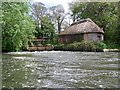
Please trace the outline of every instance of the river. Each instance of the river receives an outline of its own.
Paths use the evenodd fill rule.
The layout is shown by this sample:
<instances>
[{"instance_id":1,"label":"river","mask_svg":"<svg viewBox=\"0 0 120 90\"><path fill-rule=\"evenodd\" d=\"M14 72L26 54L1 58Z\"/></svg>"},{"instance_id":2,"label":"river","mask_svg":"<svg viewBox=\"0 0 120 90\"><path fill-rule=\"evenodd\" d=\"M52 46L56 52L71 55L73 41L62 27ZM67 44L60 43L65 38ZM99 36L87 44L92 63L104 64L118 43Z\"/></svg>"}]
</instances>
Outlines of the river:
<instances>
[{"instance_id":1,"label":"river","mask_svg":"<svg viewBox=\"0 0 120 90\"><path fill-rule=\"evenodd\" d=\"M119 75L118 68L119 64L118 60L118 53L116 52L80 52L60 51L42 51L40 52L14 52L4 53L2 56L2 63L3 61L2 70L3 75L2 78L2 84L4 88L21 88L25 87L36 88L46 87L51 88L70 88L74 87L79 88L116 88L120 87L118 81L118 73Z\"/></svg>"}]
</instances>

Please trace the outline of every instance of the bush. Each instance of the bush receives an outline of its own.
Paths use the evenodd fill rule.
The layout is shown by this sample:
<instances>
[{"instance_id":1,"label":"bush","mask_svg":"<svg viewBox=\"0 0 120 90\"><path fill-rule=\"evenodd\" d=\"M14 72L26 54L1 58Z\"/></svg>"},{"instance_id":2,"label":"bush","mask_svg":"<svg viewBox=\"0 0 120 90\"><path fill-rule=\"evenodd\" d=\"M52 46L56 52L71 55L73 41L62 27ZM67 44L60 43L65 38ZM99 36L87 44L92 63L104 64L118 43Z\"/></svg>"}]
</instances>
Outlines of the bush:
<instances>
[{"instance_id":1,"label":"bush","mask_svg":"<svg viewBox=\"0 0 120 90\"><path fill-rule=\"evenodd\" d=\"M108 46L107 44L107 49L120 49L120 45L110 44Z\"/></svg>"},{"instance_id":2,"label":"bush","mask_svg":"<svg viewBox=\"0 0 120 90\"><path fill-rule=\"evenodd\" d=\"M68 51L87 51L92 52L99 51L103 51L103 48L107 47L106 46L106 44L102 43L103 42L98 43L94 41L83 41L81 42L77 42L69 44L66 45L62 44L55 46L54 50L61 50L65 51L63 50Z\"/></svg>"},{"instance_id":3,"label":"bush","mask_svg":"<svg viewBox=\"0 0 120 90\"><path fill-rule=\"evenodd\" d=\"M62 45L55 47L56 49L68 51L102 51L102 50L97 44L97 42L91 41L83 41L81 42L77 42L70 44L66 45Z\"/></svg>"},{"instance_id":4,"label":"bush","mask_svg":"<svg viewBox=\"0 0 120 90\"><path fill-rule=\"evenodd\" d=\"M54 50L63 50L64 44L59 44L54 46Z\"/></svg>"},{"instance_id":5,"label":"bush","mask_svg":"<svg viewBox=\"0 0 120 90\"><path fill-rule=\"evenodd\" d=\"M83 41L79 43L78 44L76 48L76 50L87 51L96 51L96 44L95 46L96 43L92 41Z\"/></svg>"},{"instance_id":6,"label":"bush","mask_svg":"<svg viewBox=\"0 0 120 90\"><path fill-rule=\"evenodd\" d=\"M98 46L102 49L106 49L107 47L107 45L102 41L98 43Z\"/></svg>"},{"instance_id":7,"label":"bush","mask_svg":"<svg viewBox=\"0 0 120 90\"><path fill-rule=\"evenodd\" d=\"M60 44L55 46L54 50L58 50L69 51L90 51L88 52L95 51L103 51L103 49L120 49L120 46L113 44L115 45L108 44L110 45L105 44L104 41L98 42L98 43L94 41L83 41L79 42L75 42L70 44L64 45L65 44Z\"/></svg>"}]
</instances>

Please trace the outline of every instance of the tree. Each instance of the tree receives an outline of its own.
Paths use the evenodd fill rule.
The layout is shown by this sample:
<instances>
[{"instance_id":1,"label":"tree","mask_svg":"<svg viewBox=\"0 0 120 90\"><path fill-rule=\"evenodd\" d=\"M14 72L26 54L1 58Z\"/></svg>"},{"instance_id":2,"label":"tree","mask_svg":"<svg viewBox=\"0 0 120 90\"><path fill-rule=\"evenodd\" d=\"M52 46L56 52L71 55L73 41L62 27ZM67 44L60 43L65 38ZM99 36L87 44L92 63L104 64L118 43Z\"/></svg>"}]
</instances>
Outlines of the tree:
<instances>
[{"instance_id":1,"label":"tree","mask_svg":"<svg viewBox=\"0 0 120 90\"><path fill-rule=\"evenodd\" d=\"M35 26L36 26L35 30L37 31L35 35L37 38L43 38L42 32L43 28L43 22L42 21L44 20L42 20L45 15L46 9L45 5L43 3L39 2L34 2L36 3L33 3L31 8L32 16L31 14L32 17L35 21Z\"/></svg>"},{"instance_id":2,"label":"tree","mask_svg":"<svg viewBox=\"0 0 120 90\"><path fill-rule=\"evenodd\" d=\"M33 24L33 21L29 15L29 7L30 7L29 3L17 2L3 2L2 5L3 14L2 19L3 17L2 30L2 47L3 51L17 51L21 49L26 49L28 46L28 40L29 38L33 38L34 36L35 28Z\"/></svg>"},{"instance_id":3,"label":"tree","mask_svg":"<svg viewBox=\"0 0 120 90\"><path fill-rule=\"evenodd\" d=\"M33 4L32 7L32 16L35 20L35 24L37 33L34 35L38 38L44 38L48 40L46 41L50 43L55 41L52 40L56 38L54 38L55 36L55 32L54 23L53 25L49 17L50 14L47 12L47 9L43 3L37 2Z\"/></svg>"},{"instance_id":4,"label":"tree","mask_svg":"<svg viewBox=\"0 0 120 90\"><path fill-rule=\"evenodd\" d=\"M42 18L45 14L46 12L46 8L44 4L40 2L36 2L32 4L31 10L33 19L37 20L36 21L35 23L37 26L42 25ZM42 27L41 26L41 28L42 28Z\"/></svg>"},{"instance_id":5,"label":"tree","mask_svg":"<svg viewBox=\"0 0 120 90\"><path fill-rule=\"evenodd\" d=\"M65 13L64 9L62 5L58 5L56 6L49 7L51 8L49 9L50 11L51 18L55 25L57 25L58 33L59 35L61 31L61 27L63 22L65 18Z\"/></svg>"},{"instance_id":6,"label":"tree","mask_svg":"<svg viewBox=\"0 0 120 90\"><path fill-rule=\"evenodd\" d=\"M48 44L54 44L56 40L54 39L56 39L56 35L55 31L54 24L52 24L52 23L48 17L43 17L42 21L43 23L43 29L41 30L42 32L43 38L45 38L46 39Z\"/></svg>"},{"instance_id":7,"label":"tree","mask_svg":"<svg viewBox=\"0 0 120 90\"><path fill-rule=\"evenodd\" d=\"M118 17L117 25L117 29L118 31L116 33L116 40L119 42L117 43L120 47L120 37L119 39L120 31L120 2L118 2L118 13L117 11Z\"/></svg>"},{"instance_id":8,"label":"tree","mask_svg":"<svg viewBox=\"0 0 120 90\"><path fill-rule=\"evenodd\" d=\"M73 20L74 21L81 19L90 18L102 28L103 28L103 29L105 32L105 39L106 43L108 43L111 44L109 43L116 44L118 42L116 38L116 32L118 31L117 24L118 26L117 22L118 16L117 11L118 13L118 7L117 3L103 2L89 2L83 3L82 1L82 3L78 1L79 2L73 2L69 4L71 12L72 12L72 16L74 17Z\"/></svg>"}]
</instances>

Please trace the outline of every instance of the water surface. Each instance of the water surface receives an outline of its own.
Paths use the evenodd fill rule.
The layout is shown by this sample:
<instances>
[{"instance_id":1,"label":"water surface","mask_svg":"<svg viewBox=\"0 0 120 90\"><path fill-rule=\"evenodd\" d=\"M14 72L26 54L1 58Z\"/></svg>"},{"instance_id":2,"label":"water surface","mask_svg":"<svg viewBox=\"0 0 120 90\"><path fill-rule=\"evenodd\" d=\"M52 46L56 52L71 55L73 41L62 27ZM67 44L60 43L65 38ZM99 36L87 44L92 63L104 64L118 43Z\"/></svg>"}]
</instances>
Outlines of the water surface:
<instances>
[{"instance_id":1,"label":"water surface","mask_svg":"<svg viewBox=\"0 0 120 90\"><path fill-rule=\"evenodd\" d=\"M118 82L118 64L119 66L118 57L118 53L114 52L77 52L49 51L43 51L41 52L16 52L4 53L3 56L3 78L3 87L8 88L13 88L11 87L18 88L28 87L37 88L45 87L52 88L65 88L69 87L90 88L118 88L119 83Z\"/></svg>"}]
</instances>

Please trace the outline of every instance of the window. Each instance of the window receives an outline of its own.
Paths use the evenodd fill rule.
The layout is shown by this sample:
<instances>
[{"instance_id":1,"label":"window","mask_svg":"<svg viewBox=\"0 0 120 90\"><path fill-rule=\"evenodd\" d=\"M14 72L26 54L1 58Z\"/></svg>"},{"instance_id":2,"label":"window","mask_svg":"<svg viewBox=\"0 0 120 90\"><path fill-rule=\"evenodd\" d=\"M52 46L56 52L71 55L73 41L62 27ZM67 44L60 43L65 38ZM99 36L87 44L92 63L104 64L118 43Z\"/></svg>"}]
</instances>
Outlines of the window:
<instances>
[{"instance_id":1,"label":"window","mask_svg":"<svg viewBox=\"0 0 120 90\"><path fill-rule=\"evenodd\" d=\"M101 41L101 37L102 36L98 35L98 41Z\"/></svg>"}]
</instances>

